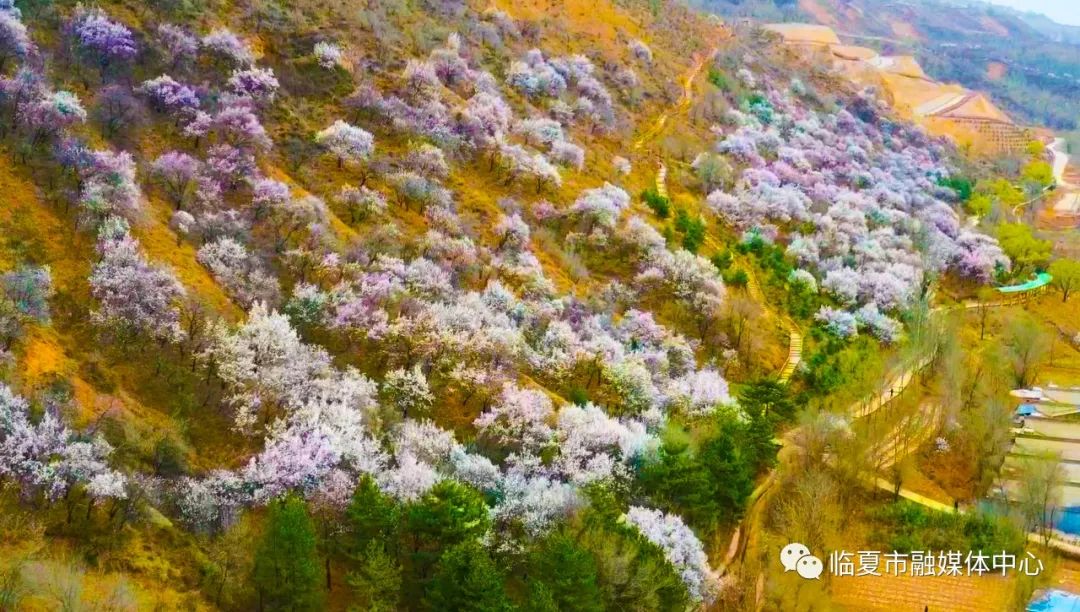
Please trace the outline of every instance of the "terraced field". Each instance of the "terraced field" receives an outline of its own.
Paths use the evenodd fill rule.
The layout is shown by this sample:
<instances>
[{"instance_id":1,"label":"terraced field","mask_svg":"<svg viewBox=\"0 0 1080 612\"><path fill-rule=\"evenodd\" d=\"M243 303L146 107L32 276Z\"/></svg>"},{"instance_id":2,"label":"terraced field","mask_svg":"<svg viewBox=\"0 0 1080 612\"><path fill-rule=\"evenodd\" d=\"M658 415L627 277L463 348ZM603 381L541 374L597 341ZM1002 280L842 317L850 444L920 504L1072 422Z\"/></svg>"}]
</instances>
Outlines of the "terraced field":
<instances>
[{"instance_id":1,"label":"terraced field","mask_svg":"<svg viewBox=\"0 0 1080 612\"><path fill-rule=\"evenodd\" d=\"M1044 418L1028 417L1025 421L1025 427L1035 433L1023 433L1018 435L1003 467L1002 476L1002 483L1007 491L1013 490L1017 484L1012 479L1016 469L1025 456L1049 452L1060 456L1064 480L1061 503L1065 506L1080 505L1080 423Z\"/></svg>"}]
</instances>

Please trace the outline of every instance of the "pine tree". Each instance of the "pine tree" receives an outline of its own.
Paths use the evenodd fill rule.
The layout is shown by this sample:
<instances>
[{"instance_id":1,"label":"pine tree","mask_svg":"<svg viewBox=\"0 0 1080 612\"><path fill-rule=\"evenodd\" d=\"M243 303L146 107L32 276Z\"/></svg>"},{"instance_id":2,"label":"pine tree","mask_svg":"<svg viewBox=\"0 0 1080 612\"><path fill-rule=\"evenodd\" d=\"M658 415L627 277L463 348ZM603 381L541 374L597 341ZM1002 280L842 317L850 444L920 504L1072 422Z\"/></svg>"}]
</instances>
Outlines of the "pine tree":
<instances>
[{"instance_id":1,"label":"pine tree","mask_svg":"<svg viewBox=\"0 0 1080 612\"><path fill-rule=\"evenodd\" d=\"M392 498L380 491L371 475L365 475L360 480L347 511L352 537L352 550L354 555L365 555L371 543L376 541L388 554L396 541L401 515L399 507Z\"/></svg>"},{"instance_id":2,"label":"pine tree","mask_svg":"<svg viewBox=\"0 0 1080 612\"><path fill-rule=\"evenodd\" d=\"M273 610L315 610L321 607L323 594L320 588L320 571L316 551L316 532L304 501L294 496L290 496L271 503L265 533L257 551L254 572L254 582L259 595L260 609Z\"/></svg>"},{"instance_id":3,"label":"pine tree","mask_svg":"<svg viewBox=\"0 0 1080 612\"><path fill-rule=\"evenodd\" d=\"M427 590L426 602L431 610L453 610L463 612L490 612L509 611L511 607L503 586L503 575L495 566L487 552L474 541L468 541L457 545L447 550L440 559L434 576Z\"/></svg>"},{"instance_id":4,"label":"pine tree","mask_svg":"<svg viewBox=\"0 0 1080 612\"><path fill-rule=\"evenodd\" d=\"M357 601L353 609L374 612L391 612L397 609L401 594L401 568L391 556L387 554L379 542L371 541L361 557L359 570L349 574L347 580L354 591Z\"/></svg>"},{"instance_id":5,"label":"pine tree","mask_svg":"<svg viewBox=\"0 0 1080 612\"><path fill-rule=\"evenodd\" d=\"M521 607L522 612L559 612L560 610L552 592L543 582L538 579L528 580L527 587L528 589L525 602Z\"/></svg>"},{"instance_id":6,"label":"pine tree","mask_svg":"<svg viewBox=\"0 0 1080 612\"><path fill-rule=\"evenodd\" d=\"M642 487L659 506L670 511L677 511L695 526L704 529L714 528L722 512L719 504L718 485L713 479L709 469L684 445L680 446L669 442L664 445L657 461L647 464L642 470L640 480Z\"/></svg>"},{"instance_id":7,"label":"pine tree","mask_svg":"<svg viewBox=\"0 0 1080 612\"><path fill-rule=\"evenodd\" d=\"M716 487L716 503L724 519L733 520L742 512L745 501L753 489L753 478L755 467L753 460L756 453L745 441L746 431L741 425L734 423L725 423L716 436L702 443L698 455L698 461L710 472L712 481Z\"/></svg>"},{"instance_id":8,"label":"pine tree","mask_svg":"<svg viewBox=\"0 0 1080 612\"><path fill-rule=\"evenodd\" d=\"M408 507L405 525L405 540L411 551L412 577L423 582L431 576L431 569L444 551L459 543L476 540L486 532L490 521L487 507L480 493L465 485L447 479L436 485L416 503Z\"/></svg>"},{"instance_id":9,"label":"pine tree","mask_svg":"<svg viewBox=\"0 0 1080 612\"><path fill-rule=\"evenodd\" d=\"M555 609L566 612L603 611L603 601L597 581L597 570L595 562L589 552L580 547L570 536L559 532L549 537L531 556L529 573L540 586L530 585L530 603L537 609L544 609L543 600L550 599L555 605Z\"/></svg>"}]
</instances>

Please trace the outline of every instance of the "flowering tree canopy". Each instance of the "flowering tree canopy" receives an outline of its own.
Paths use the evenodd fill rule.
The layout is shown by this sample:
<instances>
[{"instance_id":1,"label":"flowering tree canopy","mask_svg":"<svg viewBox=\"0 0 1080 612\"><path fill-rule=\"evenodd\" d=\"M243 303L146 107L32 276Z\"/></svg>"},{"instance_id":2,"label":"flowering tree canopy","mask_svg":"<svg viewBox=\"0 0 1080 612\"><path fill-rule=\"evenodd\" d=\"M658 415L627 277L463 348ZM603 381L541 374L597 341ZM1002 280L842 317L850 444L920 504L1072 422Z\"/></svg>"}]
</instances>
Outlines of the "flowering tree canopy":
<instances>
[{"instance_id":1,"label":"flowering tree canopy","mask_svg":"<svg viewBox=\"0 0 1080 612\"><path fill-rule=\"evenodd\" d=\"M90 59L98 63L103 70L111 63L115 61L133 59L137 53L138 49L131 31L123 25L112 20L99 8L88 8L78 7L70 25L71 30L78 48Z\"/></svg>"},{"instance_id":2,"label":"flowering tree canopy","mask_svg":"<svg viewBox=\"0 0 1080 612\"><path fill-rule=\"evenodd\" d=\"M247 67L254 63L254 56L248 45L229 29L225 28L217 28L202 38L200 43L202 48L215 57L225 61L235 66Z\"/></svg>"},{"instance_id":3,"label":"flowering tree canopy","mask_svg":"<svg viewBox=\"0 0 1080 612\"><path fill-rule=\"evenodd\" d=\"M362 129L351 125L341 120L337 120L332 125L321 131L316 136L316 142L322 145L331 153L337 157L339 168L345 161L354 162L361 162L369 159L374 150L374 138L370 133Z\"/></svg>"},{"instance_id":4,"label":"flowering tree canopy","mask_svg":"<svg viewBox=\"0 0 1080 612\"><path fill-rule=\"evenodd\" d=\"M701 543L691 530L685 525L680 517L655 510L632 505L624 516L624 520L635 527L644 537L662 550L666 559L676 568L687 587L693 601L711 603L718 593L718 577L708 564L708 560Z\"/></svg>"},{"instance_id":5,"label":"flowering tree canopy","mask_svg":"<svg viewBox=\"0 0 1080 612\"><path fill-rule=\"evenodd\" d=\"M182 335L177 304L184 292L183 287L168 270L149 264L139 250L137 243L127 232L115 237L102 235L97 246L102 258L94 267L90 277L91 293L100 306L92 314L92 320L109 330L141 332L157 340L178 340Z\"/></svg>"},{"instance_id":6,"label":"flowering tree canopy","mask_svg":"<svg viewBox=\"0 0 1080 612\"><path fill-rule=\"evenodd\" d=\"M274 74L273 70L269 68L249 68L234 71L226 84L234 94L240 97L248 98L260 103L272 101L279 88L279 83Z\"/></svg>"},{"instance_id":7,"label":"flowering tree canopy","mask_svg":"<svg viewBox=\"0 0 1080 612\"><path fill-rule=\"evenodd\" d=\"M139 89L150 101L152 107L159 111L172 114L188 111L192 111L200 106L200 100L192 88L176 81L168 75L162 75L156 78L143 82Z\"/></svg>"},{"instance_id":8,"label":"flowering tree canopy","mask_svg":"<svg viewBox=\"0 0 1080 612\"><path fill-rule=\"evenodd\" d=\"M30 421L28 402L14 393L7 385L0 383L0 477L13 479L29 494L40 490L49 500L59 500L75 485L83 485L93 499L115 498L122 499L127 496L125 476L109 468L107 461L113 448L100 436L85 437L77 435L62 424L54 407L47 410L38 423Z\"/></svg>"},{"instance_id":9,"label":"flowering tree canopy","mask_svg":"<svg viewBox=\"0 0 1080 612\"><path fill-rule=\"evenodd\" d=\"M316 60L321 67L328 70L334 69L341 63L343 56L342 52L339 46L333 43L325 42L319 42L314 45L313 54Z\"/></svg>"}]
</instances>

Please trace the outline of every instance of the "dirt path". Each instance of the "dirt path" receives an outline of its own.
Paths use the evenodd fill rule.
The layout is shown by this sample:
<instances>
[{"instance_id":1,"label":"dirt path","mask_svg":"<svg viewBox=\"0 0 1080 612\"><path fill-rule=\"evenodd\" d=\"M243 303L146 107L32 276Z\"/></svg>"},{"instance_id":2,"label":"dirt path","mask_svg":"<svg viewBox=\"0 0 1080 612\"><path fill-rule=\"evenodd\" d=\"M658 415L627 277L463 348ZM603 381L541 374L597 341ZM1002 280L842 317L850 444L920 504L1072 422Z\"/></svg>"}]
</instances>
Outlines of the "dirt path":
<instances>
[{"instance_id":1,"label":"dirt path","mask_svg":"<svg viewBox=\"0 0 1080 612\"><path fill-rule=\"evenodd\" d=\"M664 129L671 115L681 113L688 110L693 100L693 84L704 65L715 56L720 47L714 46L705 54L696 58L690 69L683 77L682 94L674 107L662 113L656 120L633 145L634 150L641 149L646 142L654 141Z\"/></svg>"},{"instance_id":2,"label":"dirt path","mask_svg":"<svg viewBox=\"0 0 1080 612\"><path fill-rule=\"evenodd\" d=\"M787 359L778 374L778 380L782 383L787 383L795 372L801 360L803 345L803 336L799 327L790 317L782 313L773 313L781 326L787 334L789 339L789 349ZM751 298L765 309L771 312L766 299L760 287L756 274L752 268L748 267L747 290Z\"/></svg>"},{"instance_id":3,"label":"dirt path","mask_svg":"<svg viewBox=\"0 0 1080 612\"><path fill-rule=\"evenodd\" d=\"M704 65L715 56L720 47L714 46L705 55L698 57L683 78L683 93L674 108L661 114L654 123L633 145L635 149L640 149L646 142L654 140L663 130L672 114L684 113L692 104L694 92L693 84ZM803 344L803 336L797 324L789 316L777 314L778 320L789 337L789 349L787 358L778 375L780 382L787 383L795 372L801 360ZM748 291L753 299L767 308L767 303L754 275L752 269L749 274ZM656 178L656 191L661 196L668 197L666 180L667 166L661 160Z\"/></svg>"}]
</instances>

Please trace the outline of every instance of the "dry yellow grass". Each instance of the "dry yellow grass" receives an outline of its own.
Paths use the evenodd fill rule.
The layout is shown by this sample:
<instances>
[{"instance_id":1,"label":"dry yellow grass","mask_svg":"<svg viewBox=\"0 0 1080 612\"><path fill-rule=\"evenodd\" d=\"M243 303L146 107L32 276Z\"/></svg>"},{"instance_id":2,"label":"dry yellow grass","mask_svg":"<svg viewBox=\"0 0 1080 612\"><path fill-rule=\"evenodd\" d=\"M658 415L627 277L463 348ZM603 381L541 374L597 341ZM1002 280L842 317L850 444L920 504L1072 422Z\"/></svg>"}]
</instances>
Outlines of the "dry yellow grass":
<instances>
[{"instance_id":1,"label":"dry yellow grass","mask_svg":"<svg viewBox=\"0 0 1080 612\"><path fill-rule=\"evenodd\" d=\"M763 25L765 29L779 34L787 44L798 45L826 46L841 45L840 41L835 32L830 27L821 25L802 23L776 23Z\"/></svg>"},{"instance_id":2,"label":"dry yellow grass","mask_svg":"<svg viewBox=\"0 0 1080 612\"><path fill-rule=\"evenodd\" d=\"M35 329L25 343L25 355L22 361L20 374L24 385L33 389L55 375L70 374L72 367L71 361L67 359L57 341L55 333L45 329Z\"/></svg>"},{"instance_id":3,"label":"dry yellow grass","mask_svg":"<svg viewBox=\"0 0 1080 612\"><path fill-rule=\"evenodd\" d=\"M149 213L145 222L136 225L133 230L147 256L157 263L166 265L175 272L176 276L188 291L202 299L216 312L228 319L235 320L240 319L240 311L209 273L196 259L196 248L189 242L178 240L175 234L167 225L171 209L169 205L154 198L150 198Z\"/></svg>"}]
</instances>

